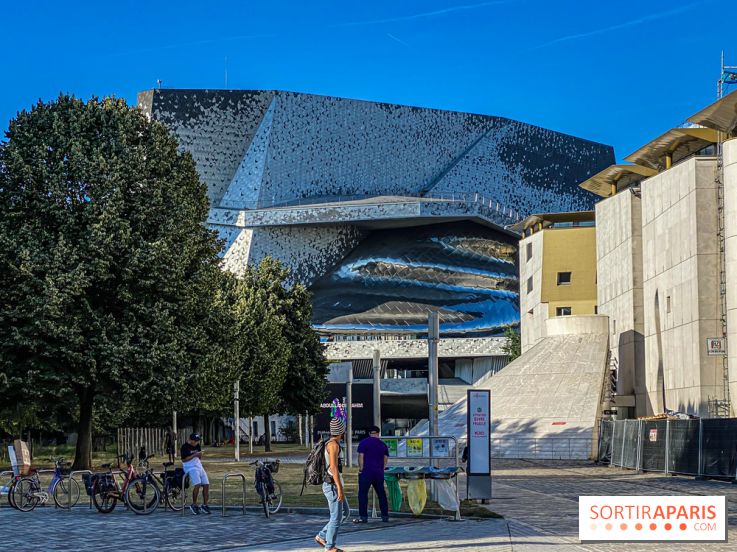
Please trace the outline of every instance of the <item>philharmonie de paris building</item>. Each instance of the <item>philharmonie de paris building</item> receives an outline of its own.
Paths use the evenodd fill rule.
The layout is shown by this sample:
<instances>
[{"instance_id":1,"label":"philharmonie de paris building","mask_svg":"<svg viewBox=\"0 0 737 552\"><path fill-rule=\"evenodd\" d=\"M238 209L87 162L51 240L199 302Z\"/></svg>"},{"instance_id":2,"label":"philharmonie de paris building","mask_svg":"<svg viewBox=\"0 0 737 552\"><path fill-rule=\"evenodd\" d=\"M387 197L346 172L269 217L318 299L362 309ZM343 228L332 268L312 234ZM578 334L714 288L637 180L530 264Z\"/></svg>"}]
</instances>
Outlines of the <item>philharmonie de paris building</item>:
<instances>
[{"instance_id":1,"label":"philharmonie de paris building","mask_svg":"<svg viewBox=\"0 0 737 552\"><path fill-rule=\"evenodd\" d=\"M236 273L268 256L279 260L313 293L313 324L325 345L329 362L351 363L354 377L354 429L361 426L361 406L371 425L372 369L378 355L381 372L381 417L387 431L402 433L427 417L428 314L435 310L440 316L439 366L439 409L458 409L469 387L482 387L493 379L493 418L510 431L531 426L547 416L559 417L575 432L577 418L595 418L599 398L577 374L562 373L559 382L573 389L551 390L545 362L506 371L505 330L520 327L519 234L513 227L535 213L590 211L598 197L578 185L614 163L613 147L501 117L273 90L192 90L159 88L138 93L139 106L152 118L165 124L177 137L181 148L191 153L210 200L208 224L224 242L224 268Z\"/></svg>"}]
</instances>

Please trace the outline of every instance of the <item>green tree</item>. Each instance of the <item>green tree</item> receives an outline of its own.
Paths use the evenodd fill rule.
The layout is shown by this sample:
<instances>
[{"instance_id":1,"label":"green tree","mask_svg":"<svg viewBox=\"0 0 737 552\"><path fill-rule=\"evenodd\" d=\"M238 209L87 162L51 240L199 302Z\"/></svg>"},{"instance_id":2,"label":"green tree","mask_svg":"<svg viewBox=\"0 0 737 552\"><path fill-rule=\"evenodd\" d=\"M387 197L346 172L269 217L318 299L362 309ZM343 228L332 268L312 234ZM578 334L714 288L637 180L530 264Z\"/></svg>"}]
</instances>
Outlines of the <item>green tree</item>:
<instances>
[{"instance_id":1,"label":"green tree","mask_svg":"<svg viewBox=\"0 0 737 552\"><path fill-rule=\"evenodd\" d=\"M504 336L506 341L502 348L505 354L509 356L510 362L521 355L521 338L519 330L513 326L509 326L505 329Z\"/></svg>"},{"instance_id":2,"label":"green tree","mask_svg":"<svg viewBox=\"0 0 737 552\"><path fill-rule=\"evenodd\" d=\"M78 406L78 437L74 468L89 467L94 404L103 402L110 411L128 404L151 410L187 402L187 390L212 378L221 365L215 360L224 350L215 324L231 319L223 313L219 291L222 281L217 254L220 245L213 233L204 227L209 205L190 154L177 152L178 143L165 127L117 99L83 101L63 94L54 102L38 104L12 121L0 152L0 369L4 375L3 392L17 400L50 401L65 400L72 394ZM223 397L209 396L205 400L222 403Z\"/></svg>"},{"instance_id":3,"label":"green tree","mask_svg":"<svg viewBox=\"0 0 737 552\"><path fill-rule=\"evenodd\" d=\"M270 451L270 427L268 416L277 412L280 398L287 374L290 351L290 345L285 334L286 319L283 313L286 294L285 283L287 272L276 260L266 257L257 267L248 267L242 277L234 282L232 302L237 329L237 337L234 341L235 355L240 373L241 411L245 414L253 416L263 416L265 427L265 450Z\"/></svg>"},{"instance_id":4,"label":"green tree","mask_svg":"<svg viewBox=\"0 0 737 552\"><path fill-rule=\"evenodd\" d=\"M319 406L325 395L328 370L328 365L323 346L320 342L318 334L311 328L312 312L311 295L303 285L298 283L289 290L285 304L286 334L290 347L290 354L288 366L288 372L281 395L280 413L301 414L307 412L314 414L319 413Z\"/></svg>"}]
</instances>

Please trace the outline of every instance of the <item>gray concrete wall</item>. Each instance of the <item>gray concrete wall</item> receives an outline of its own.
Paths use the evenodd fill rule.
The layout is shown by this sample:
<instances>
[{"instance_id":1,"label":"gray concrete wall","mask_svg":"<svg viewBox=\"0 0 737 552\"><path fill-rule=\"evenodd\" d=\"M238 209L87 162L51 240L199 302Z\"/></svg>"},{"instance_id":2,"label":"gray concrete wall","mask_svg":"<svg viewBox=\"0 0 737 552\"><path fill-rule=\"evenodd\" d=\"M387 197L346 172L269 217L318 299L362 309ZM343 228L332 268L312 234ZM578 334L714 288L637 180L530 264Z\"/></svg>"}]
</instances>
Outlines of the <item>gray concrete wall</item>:
<instances>
[{"instance_id":1,"label":"gray concrete wall","mask_svg":"<svg viewBox=\"0 0 737 552\"><path fill-rule=\"evenodd\" d=\"M608 317L593 315L553 317L547 321L546 337L493 376L480 379L473 387L480 389L491 389L492 401L492 438L496 456L552 458L590 458L596 443L596 430L601 411L603 382L605 377L608 346ZM439 433L465 439L466 399L462 398L439 416ZM413 435L427 434L427 421L422 421L412 431ZM542 455L537 451L548 451Z\"/></svg>"},{"instance_id":2,"label":"gray concrete wall","mask_svg":"<svg viewBox=\"0 0 737 552\"><path fill-rule=\"evenodd\" d=\"M327 358L332 361L367 359L372 359L374 350L379 349L381 358L427 358L428 352L427 342L424 338L414 340L374 340L352 341L338 341L325 344ZM500 337L488 337L486 338L441 338L438 344L439 357L453 358L484 357L506 357L503 347L506 342L506 338Z\"/></svg>"},{"instance_id":3,"label":"gray concrete wall","mask_svg":"<svg viewBox=\"0 0 737 552\"><path fill-rule=\"evenodd\" d=\"M521 351L525 352L545 337L545 322L548 318L548 305L541 303L543 257L543 232L539 231L520 241L519 251L520 293ZM527 293L527 281L532 276L533 286L531 293ZM532 258L527 259L527 244L532 244Z\"/></svg>"},{"instance_id":4,"label":"gray concrete wall","mask_svg":"<svg viewBox=\"0 0 737 552\"><path fill-rule=\"evenodd\" d=\"M720 335L719 308L717 218L717 191L714 178L716 163L714 158L693 158L642 182L643 248L643 285L647 399L647 412L661 412L665 408L703 415L707 415L707 401L709 397L719 398L723 394L720 358L706 355L706 339ZM661 389L665 387L665 402Z\"/></svg>"},{"instance_id":5,"label":"gray concrete wall","mask_svg":"<svg viewBox=\"0 0 737 552\"><path fill-rule=\"evenodd\" d=\"M642 200L633 193L625 191L602 201L596 205L597 243L597 291L598 313L609 316L609 337L611 358L618 371L617 394L622 395L634 395L636 399L637 415L647 415L647 392L645 381L645 367L642 244Z\"/></svg>"},{"instance_id":6,"label":"gray concrete wall","mask_svg":"<svg viewBox=\"0 0 737 552\"><path fill-rule=\"evenodd\" d=\"M728 341L727 348L729 371L729 393L731 404L731 416L737 416L737 139L733 139L724 143L723 148L724 170L724 211L726 274L727 282L726 292L727 308L727 323Z\"/></svg>"}]
</instances>

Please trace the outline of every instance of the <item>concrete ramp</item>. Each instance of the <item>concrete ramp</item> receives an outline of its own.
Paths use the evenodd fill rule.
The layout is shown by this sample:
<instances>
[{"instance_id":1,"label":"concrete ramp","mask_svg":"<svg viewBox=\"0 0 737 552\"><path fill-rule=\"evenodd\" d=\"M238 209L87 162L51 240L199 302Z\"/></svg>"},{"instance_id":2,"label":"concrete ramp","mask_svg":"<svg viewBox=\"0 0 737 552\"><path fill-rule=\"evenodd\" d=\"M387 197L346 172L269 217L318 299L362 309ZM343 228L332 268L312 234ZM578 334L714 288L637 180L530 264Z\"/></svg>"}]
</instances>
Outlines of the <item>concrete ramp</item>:
<instances>
[{"instance_id":1,"label":"concrete ramp","mask_svg":"<svg viewBox=\"0 0 737 552\"><path fill-rule=\"evenodd\" d=\"M608 342L608 317L599 315L557 317L546 321L547 337L495 374L478 382L473 388L491 389L492 415L492 457L585 459L591 456L595 442L597 421L600 415L605 378L607 374ZM455 436L464 442L466 435L466 400L464 397L439 415L439 434ZM412 434L427 434L427 421L423 421L412 429Z\"/></svg>"}]
</instances>

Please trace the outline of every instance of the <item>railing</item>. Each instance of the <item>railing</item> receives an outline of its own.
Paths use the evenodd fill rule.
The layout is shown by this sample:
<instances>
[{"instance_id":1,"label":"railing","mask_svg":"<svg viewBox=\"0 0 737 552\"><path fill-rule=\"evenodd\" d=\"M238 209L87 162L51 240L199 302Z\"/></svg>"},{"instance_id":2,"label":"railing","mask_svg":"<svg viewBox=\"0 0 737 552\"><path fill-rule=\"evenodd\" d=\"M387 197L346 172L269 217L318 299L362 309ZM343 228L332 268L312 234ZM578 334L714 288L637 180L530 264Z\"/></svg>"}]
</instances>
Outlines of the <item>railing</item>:
<instances>
[{"instance_id":1,"label":"railing","mask_svg":"<svg viewBox=\"0 0 737 552\"><path fill-rule=\"evenodd\" d=\"M247 209L251 210L268 209L288 209L307 205L317 207L322 205L354 201L361 201L384 197L410 198L442 202L457 203L476 207L490 215L498 215L508 218L510 222L517 222L523 217L519 212L507 207L495 199L480 193L457 193L453 192L441 193L435 193L426 194L408 193L399 193L395 195L385 194L352 194L336 196L296 198L285 200L272 196L271 200L261 200L254 202L238 203L237 207L217 206L223 209ZM406 203L398 200L381 202L386 205Z\"/></svg>"},{"instance_id":2,"label":"railing","mask_svg":"<svg viewBox=\"0 0 737 552\"><path fill-rule=\"evenodd\" d=\"M505 438L491 438L491 458L540 459L585 459L590 458L593 443L591 438L579 437L553 437L525 438L505 437Z\"/></svg>"}]
</instances>

